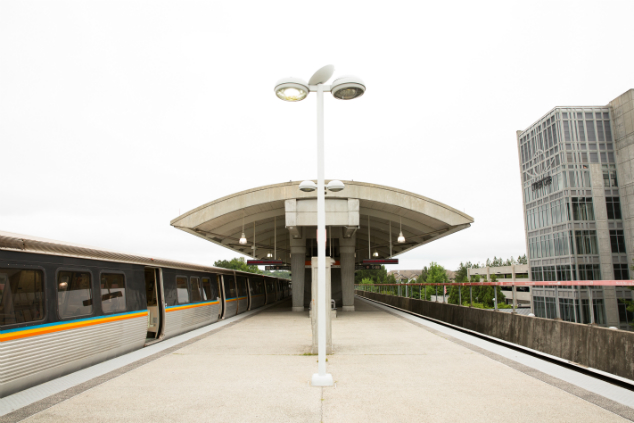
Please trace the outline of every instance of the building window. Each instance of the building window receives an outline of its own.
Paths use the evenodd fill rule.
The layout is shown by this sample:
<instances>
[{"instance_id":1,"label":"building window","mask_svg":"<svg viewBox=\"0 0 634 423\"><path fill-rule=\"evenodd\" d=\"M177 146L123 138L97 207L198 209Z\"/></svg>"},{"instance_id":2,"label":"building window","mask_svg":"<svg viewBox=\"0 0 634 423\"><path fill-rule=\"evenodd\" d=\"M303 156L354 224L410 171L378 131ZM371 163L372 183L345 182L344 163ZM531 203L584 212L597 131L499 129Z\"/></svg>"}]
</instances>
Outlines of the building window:
<instances>
[{"instance_id":1,"label":"building window","mask_svg":"<svg viewBox=\"0 0 634 423\"><path fill-rule=\"evenodd\" d=\"M620 204L620 197L606 197L606 201L607 213L608 219L622 219Z\"/></svg>"},{"instance_id":2,"label":"building window","mask_svg":"<svg viewBox=\"0 0 634 423\"><path fill-rule=\"evenodd\" d=\"M568 177L567 186L575 188L576 187L584 187L591 188L591 183L590 174L588 170L570 170L566 173L568 173ZM583 161L587 161L587 158Z\"/></svg>"},{"instance_id":3,"label":"building window","mask_svg":"<svg viewBox=\"0 0 634 423\"><path fill-rule=\"evenodd\" d=\"M0 268L0 326L42 320L44 317L44 300L43 273L39 270L33 270L10 268L12 269Z\"/></svg>"},{"instance_id":4,"label":"building window","mask_svg":"<svg viewBox=\"0 0 634 423\"><path fill-rule=\"evenodd\" d=\"M624 230L610 230L610 235L611 247L612 253L626 253L625 249Z\"/></svg>"},{"instance_id":5,"label":"building window","mask_svg":"<svg viewBox=\"0 0 634 423\"><path fill-rule=\"evenodd\" d=\"M555 266L544 266L543 269L543 280L546 281L556 281L556 279Z\"/></svg>"},{"instance_id":6,"label":"building window","mask_svg":"<svg viewBox=\"0 0 634 423\"><path fill-rule=\"evenodd\" d=\"M125 276L122 274L112 274L102 273L100 283L102 307L103 313L107 314L127 311L126 310L125 287Z\"/></svg>"},{"instance_id":7,"label":"building window","mask_svg":"<svg viewBox=\"0 0 634 423\"><path fill-rule=\"evenodd\" d=\"M559 298L560 318L565 321L571 322L575 322L575 312L573 303L573 299Z\"/></svg>"},{"instance_id":8,"label":"building window","mask_svg":"<svg viewBox=\"0 0 634 423\"><path fill-rule=\"evenodd\" d=\"M574 264L573 266L567 265L561 265L557 266L557 280L562 281L572 281L576 280L576 270Z\"/></svg>"},{"instance_id":9,"label":"building window","mask_svg":"<svg viewBox=\"0 0 634 423\"><path fill-rule=\"evenodd\" d=\"M551 319L555 319L557 317L556 306L555 298L550 297L546 297L545 299L546 307L546 317Z\"/></svg>"},{"instance_id":10,"label":"building window","mask_svg":"<svg viewBox=\"0 0 634 423\"><path fill-rule=\"evenodd\" d=\"M604 165L602 166L604 185L606 187L618 187L618 183L617 178L616 169L615 165ZM605 153L602 153L602 161L604 162L606 161L603 155Z\"/></svg>"},{"instance_id":11,"label":"building window","mask_svg":"<svg viewBox=\"0 0 634 423\"><path fill-rule=\"evenodd\" d=\"M606 322L605 315L605 311L604 300L602 299L593 299L594 316L596 325L597 324L605 324Z\"/></svg>"},{"instance_id":12,"label":"building window","mask_svg":"<svg viewBox=\"0 0 634 423\"><path fill-rule=\"evenodd\" d=\"M533 303L535 315L536 317L540 317L544 318L546 317L545 304L545 298L543 297L534 297L533 299Z\"/></svg>"},{"instance_id":13,"label":"building window","mask_svg":"<svg viewBox=\"0 0 634 423\"><path fill-rule=\"evenodd\" d=\"M187 277L183 276L177 276L176 278L177 300L179 304L186 304L190 302L189 297L189 293L187 281Z\"/></svg>"},{"instance_id":14,"label":"building window","mask_svg":"<svg viewBox=\"0 0 634 423\"><path fill-rule=\"evenodd\" d=\"M615 280L629 280L629 272L628 265L626 264L614 264L613 266L614 272L614 276Z\"/></svg>"},{"instance_id":15,"label":"building window","mask_svg":"<svg viewBox=\"0 0 634 423\"><path fill-rule=\"evenodd\" d=\"M629 329L632 324L634 320L634 313L628 309L628 305L631 305L631 300L627 300L620 298L618 300L618 305L619 317L620 323Z\"/></svg>"},{"instance_id":16,"label":"building window","mask_svg":"<svg viewBox=\"0 0 634 423\"><path fill-rule=\"evenodd\" d=\"M531 270L532 280L535 281L543 281L542 268L540 267L532 267Z\"/></svg>"},{"instance_id":17,"label":"building window","mask_svg":"<svg viewBox=\"0 0 634 423\"><path fill-rule=\"evenodd\" d=\"M561 232L553 235L554 247L554 255L557 256L569 255L568 238L565 232Z\"/></svg>"},{"instance_id":18,"label":"building window","mask_svg":"<svg viewBox=\"0 0 634 423\"><path fill-rule=\"evenodd\" d=\"M60 318L65 318L83 316L92 314L93 306L91 284L91 275L87 272L60 271L58 275L58 292L57 294L59 314Z\"/></svg>"},{"instance_id":19,"label":"building window","mask_svg":"<svg viewBox=\"0 0 634 423\"><path fill-rule=\"evenodd\" d=\"M570 206L572 207L572 213L571 215L574 221L587 220L593 220L595 219L592 200L592 197L572 197Z\"/></svg>"},{"instance_id":20,"label":"building window","mask_svg":"<svg viewBox=\"0 0 634 423\"><path fill-rule=\"evenodd\" d=\"M600 264L579 264L579 280L601 280L600 268Z\"/></svg>"},{"instance_id":21,"label":"building window","mask_svg":"<svg viewBox=\"0 0 634 423\"><path fill-rule=\"evenodd\" d=\"M576 242L577 254L590 254L594 255L599 254L597 244L596 231L592 230L592 231L575 231Z\"/></svg>"}]
</instances>

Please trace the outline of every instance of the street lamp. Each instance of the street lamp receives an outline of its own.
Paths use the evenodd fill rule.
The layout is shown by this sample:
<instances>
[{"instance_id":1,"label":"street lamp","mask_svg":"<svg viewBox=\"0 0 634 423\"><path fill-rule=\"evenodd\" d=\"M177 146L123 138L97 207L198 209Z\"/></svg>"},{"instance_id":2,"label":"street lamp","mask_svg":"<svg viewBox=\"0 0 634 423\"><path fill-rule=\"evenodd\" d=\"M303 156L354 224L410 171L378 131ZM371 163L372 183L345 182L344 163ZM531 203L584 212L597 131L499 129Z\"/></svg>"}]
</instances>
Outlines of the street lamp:
<instances>
[{"instance_id":1,"label":"street lamp","mask_svg":"<svg viewBox=\"0 0 634 423\"><path fill-rule=\"evenodd\" d=\"M331 374L326 373L326 314L330 301L326 302L325 269L325 245L326 241L325 218L324 154L324 115L323 92L331 92L336 99L349 100L362 96L365 92L366 88L362 80L353 76L347 76L336 79L332 85L324 85L332 76L334 72L334 65L327 65L316 71L307 83L301 79L292 77L285 78L277 82L274 89L276 96L284 101L295 102L305 99L310 92L317 92L317 163L318 167L317 196L317 208L318 232L317 240L318 246L318 293L317 297L318 354L318 373L313 374L311 381L312 386L332 386L334 382ZM335 193L345 188L341 181L331 181L328 185L329 189ZM299 188L304 192L311 192L315 190L313 181L303 181Z\"/></svg>"}]
</instances>

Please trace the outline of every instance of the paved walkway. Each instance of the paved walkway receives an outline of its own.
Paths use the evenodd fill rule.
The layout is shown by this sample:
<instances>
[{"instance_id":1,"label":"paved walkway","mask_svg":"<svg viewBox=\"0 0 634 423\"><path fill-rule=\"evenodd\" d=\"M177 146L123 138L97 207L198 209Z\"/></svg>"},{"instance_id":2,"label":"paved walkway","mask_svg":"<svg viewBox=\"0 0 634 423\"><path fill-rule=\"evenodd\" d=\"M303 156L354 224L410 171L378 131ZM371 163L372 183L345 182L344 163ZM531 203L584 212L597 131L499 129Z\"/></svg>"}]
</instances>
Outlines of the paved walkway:
<instances>
[{"instance_id":1,"label":"paved walkway","mask_svg":"<svg viewBox=\"0 0 634 423\"><path fill-rule=\"evenodd\" d=\"M575 394L514 368L495 358L464 345L449 336L388 313L362 300L357 300L355 313L340 313L333 321L333 341L336 353L328 357L328 369L336 380L336 388L312 388L307 381L317 368L317 357L309 355L311 340L310 321L306 313L292 313L288 301L215 332L70 398L27 418L26 422L142 422L260 422L574 422L629 422L615 413L614 404L579 392ZM628 415L632 410L623 406L619 414Z\"/></svg>"}]
</instances>

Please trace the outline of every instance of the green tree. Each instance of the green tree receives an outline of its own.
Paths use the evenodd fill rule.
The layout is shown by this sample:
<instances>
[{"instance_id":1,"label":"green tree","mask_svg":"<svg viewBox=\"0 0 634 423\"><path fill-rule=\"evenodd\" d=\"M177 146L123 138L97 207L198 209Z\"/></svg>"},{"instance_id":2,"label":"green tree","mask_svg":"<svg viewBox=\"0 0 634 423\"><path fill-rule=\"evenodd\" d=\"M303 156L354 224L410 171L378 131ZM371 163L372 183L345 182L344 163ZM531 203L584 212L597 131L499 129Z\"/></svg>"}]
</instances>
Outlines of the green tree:
<instances>
[{"instance_id":1,"label":"green tree","mask_svg":"<svg viewBox=\"0 0 634 423\"><path fill-rule=\"evenodd\" d=\"M426 283L447 283L448 281L446 271L443 266L440 265L435 262L431 262L428 271L426 279ZM436 295L436 287L432 286L427 286L425 294L425 300L431 300L431 295ZM443 292L443 287L439 285L437 291L439 296L441 296Z\"/></svg>"},{"instance_id":2,"label":"green tree","mask_svg":"<svg viewBox=\"0 0 634 423\"><path fill-rule=\"evenodd\" d=\"M372 280L374 284L381 284L388 283L387 278L388 280L387 269L382 265L380 270L357 270L355 273L355 284L360 284L363 279L368 279Z\"/></svg>"},{"instance_id":3,"label":"green tree","mask_svg":"<svg viewBox=\"0 0 634 423\"><path fill-rule=\"evenodd\" d=\"M218 260L214 262L214 267L217 267L242 271L247 272L258 274L264 274L264 272L260 270L257 266L250 266L246 264L244 258L234 258L230 260Z\"/></svg>"},{"instance_id":4,"label":"green tree","mask_svg":"<svg viewBox=\"0 0 634 423\"><path fill-rule=\"evenodd\" d=\"M459 304L461 299L463 305L469 305L469 294L468 287L464 287L461 289L457 286L451 286L448 291L449 296L448 299L448 303L455 304ZM472 267L471 262L463 263L461 262L457 271L456 270L456 275L455 282L459 283L463 283L468 282L468 268Z\"/></svg>"}]
</instances>

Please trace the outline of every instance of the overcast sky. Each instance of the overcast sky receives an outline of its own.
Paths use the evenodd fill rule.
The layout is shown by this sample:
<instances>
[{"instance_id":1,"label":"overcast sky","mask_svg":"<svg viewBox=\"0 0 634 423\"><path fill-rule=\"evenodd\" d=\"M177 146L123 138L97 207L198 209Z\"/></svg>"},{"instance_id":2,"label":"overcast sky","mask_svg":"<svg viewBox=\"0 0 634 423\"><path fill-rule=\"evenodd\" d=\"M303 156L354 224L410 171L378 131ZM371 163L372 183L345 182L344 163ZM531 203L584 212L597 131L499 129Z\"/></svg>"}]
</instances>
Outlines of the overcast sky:
<instances>
[{"instance_id":1,"label":"overcast sky","mask_svg":"<svg viewBox=\"0 0 634 423\"><path fill-rule=\"evenodd\" d=\"M634 57L632 53L634 1L367 2L177 1L0 1L0 230L21 233L151 256L209 264L236 254L169 226L171 219L204 203L251 187L316 177L315 95L299 103L285 103L274 97L273 84L288 75L307 79L324 64L335 64L335 75L355 74L365 80L368 92L359 100L344 102L325 97L326 177L376 183L419 193L465 212L476 220L472 227L401 256L400 269L419 269L433 260L453 270L462 261L483 261L490 257L525 254L520 178L515 132L529 126L556 105L603 105L634 86Z\"/></svg>"}]
</instances>

